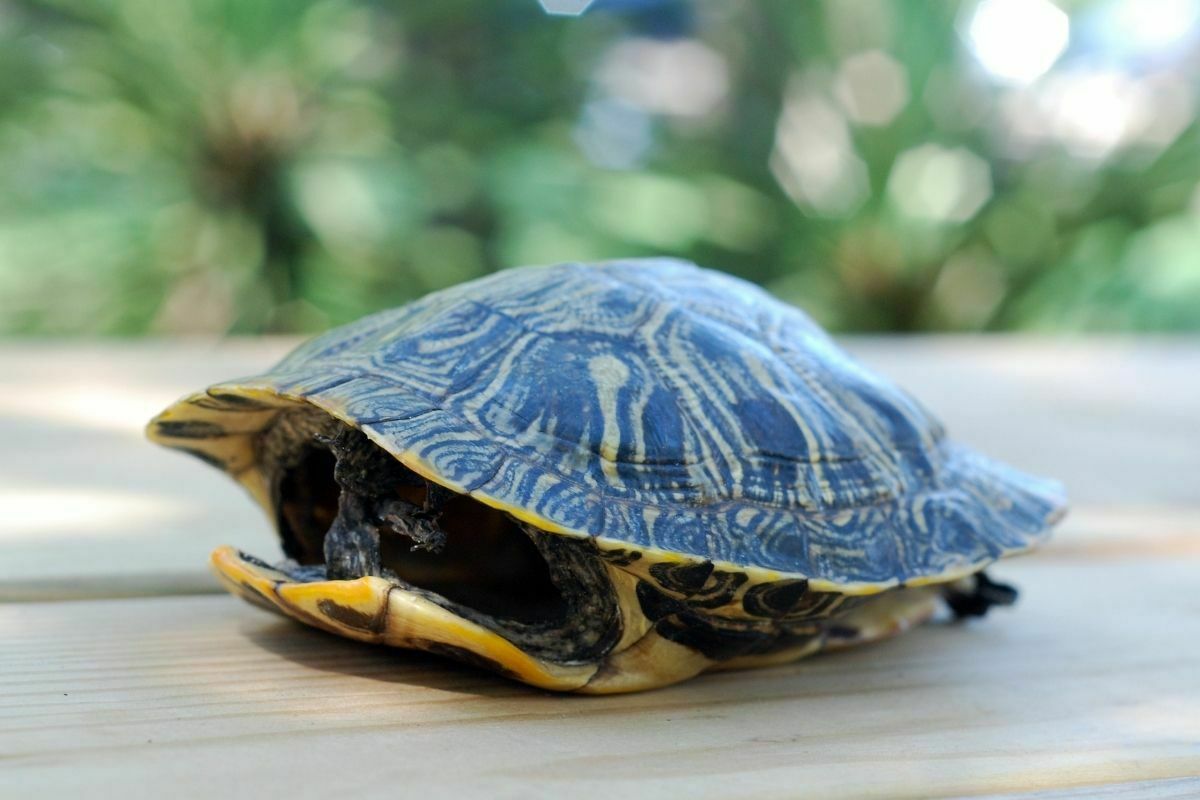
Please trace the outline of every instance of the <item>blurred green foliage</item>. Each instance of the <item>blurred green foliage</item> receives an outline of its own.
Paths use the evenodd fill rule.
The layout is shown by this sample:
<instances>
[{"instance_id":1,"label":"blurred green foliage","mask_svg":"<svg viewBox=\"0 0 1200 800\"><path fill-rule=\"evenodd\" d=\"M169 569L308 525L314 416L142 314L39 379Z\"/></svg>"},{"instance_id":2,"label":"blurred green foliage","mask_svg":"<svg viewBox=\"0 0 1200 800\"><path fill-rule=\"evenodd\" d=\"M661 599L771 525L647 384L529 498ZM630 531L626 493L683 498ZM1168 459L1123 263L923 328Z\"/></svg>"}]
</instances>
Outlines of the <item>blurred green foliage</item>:
<instances>
[{"instance_id":1,"label":"blurred green foliage","mask_svg":"<svg viewBox=\"0 0 1200 800\"><path fill-rule=\"evenodd\" d=\"M1009 329L1178 330L1200 328L1200 138L1195 121L1196 58L1157 68L1188 115L1168 135L1084 152L1055 136L1014 138L1013 109L1024 91L988 82L963 43L963 7L953 2L613 2L576 17L548 16L535 1L417 3L128 0L89 2L0 0L0 332L27 334L305 331L319 329L506 266L662 253L683 256L757 281L839 330ZM891 80L891 97L870 98L878 75ZM868 93L856 100L854 76L861 67ZM1092 6L1076 3L1071 20L1083 19ZM962 192L936 194L948 180Z\"/></svg>"}]
</instances>

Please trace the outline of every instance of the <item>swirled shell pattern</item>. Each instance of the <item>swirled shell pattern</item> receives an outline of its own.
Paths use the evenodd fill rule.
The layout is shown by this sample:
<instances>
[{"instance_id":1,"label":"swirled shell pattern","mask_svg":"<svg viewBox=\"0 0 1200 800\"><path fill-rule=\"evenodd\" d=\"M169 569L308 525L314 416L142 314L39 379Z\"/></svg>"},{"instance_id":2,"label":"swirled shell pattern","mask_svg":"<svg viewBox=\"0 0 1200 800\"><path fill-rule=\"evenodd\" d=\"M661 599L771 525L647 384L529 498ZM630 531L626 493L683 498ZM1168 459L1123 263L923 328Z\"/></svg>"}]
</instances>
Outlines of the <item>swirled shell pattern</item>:
<instances>
[{"instance_id":1,"label":"swirled shell pattern","mask_svg":"<svg viewBox=\"0 0 1200 800\"><path fill-rule=\"evenodd\" d=\"M910 396L849 358L806 314L742 280L676 260L647 259L513 269L429 295L412 304L368 317L309 341L250 384L311 402L353 422L395 455L418 461L446 484L552 523L565 531L716 561L848 584L913 581L981 565L1034 544L1063 510L1059 485L1024 475L947 440L940 424Z\"/></svg>"}]
</instances>

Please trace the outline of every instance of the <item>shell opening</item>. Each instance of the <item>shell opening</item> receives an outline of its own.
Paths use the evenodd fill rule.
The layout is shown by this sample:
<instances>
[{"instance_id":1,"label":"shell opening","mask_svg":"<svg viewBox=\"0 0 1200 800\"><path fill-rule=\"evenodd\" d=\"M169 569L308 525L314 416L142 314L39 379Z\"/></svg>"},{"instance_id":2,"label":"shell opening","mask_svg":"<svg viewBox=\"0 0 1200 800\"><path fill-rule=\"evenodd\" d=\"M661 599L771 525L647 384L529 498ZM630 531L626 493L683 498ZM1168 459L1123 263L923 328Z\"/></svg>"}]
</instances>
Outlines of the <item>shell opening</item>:
<instances>
[{"instance_id":1,"label":"shell opening","mask_svg":"<svg viewBox=\"0 0 1200 800\"><path fill-rule=\"evenodd\" d=\"M379 450L361 435L340 438L320 437L300 448L292 463L282 467L277 478L278 525L286 555L302 566L327 568L342 555L337 548L370 547L378 551L351 561L378 567L364 572L398 580L496 618L523 622L562 621L567 607L551 576L549 566L527 534L513 518L468 496L443 494L434 505L430 485L402 467L369 463L377 454L364 455L363 450ZM348 485L339 484L338 462L356 458L367 462L368 482L341 475ZM359 529L333 542L328 536L338 522ZM418 531L430 528L436 543L422 540ZM370 480L386 471L399 482ZM330 576L355 579L356 574Z\"/></svg>"},{"instance_id":2,"label":"shell opening","mask_svg":"<svg viewBox=\"0 0 1200 800\"><path fill-rule=\"evenodd\" d=\"M323 414L299 410L285 413L260 436L259 460L268 484L286 559L273 568L295 581L309 583L376 576L499 633L529 653L558 661L589 659L611 647L620 624L612 585L592 543L541 531L475 499L423 479L355 429Z\"/></svg>"}]
</instances>

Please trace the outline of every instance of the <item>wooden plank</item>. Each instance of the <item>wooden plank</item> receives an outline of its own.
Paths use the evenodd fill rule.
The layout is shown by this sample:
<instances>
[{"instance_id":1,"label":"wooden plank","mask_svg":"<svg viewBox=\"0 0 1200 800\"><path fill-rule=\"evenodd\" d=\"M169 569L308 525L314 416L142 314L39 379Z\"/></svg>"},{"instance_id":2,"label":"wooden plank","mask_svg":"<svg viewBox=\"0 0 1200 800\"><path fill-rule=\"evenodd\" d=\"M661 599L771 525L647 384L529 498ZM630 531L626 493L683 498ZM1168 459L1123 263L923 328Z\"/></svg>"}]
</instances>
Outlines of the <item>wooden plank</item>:
<instances>
[{"instance_id":1,"label":"wooden plank","mask_svg":"<svg viewBox=\"0 0 1200 800\"><path fill-rule=\"evenodd\" d=\"M131 577L146 581L165 574L187 574L188 583L215 586L206 576L207 555L219 542L232 540L249 548L269 551L276 543L261 513L227 478L191 459L148 444L141 434L146 421L174 399L221 379L263 370L294 344L292 340L266 339L224 342L201 341L72 344L30 343L0 345L0 496L0 545L6 554L0 561L0 599L16 599L29 593L5 588L11 582L34 588L43 580L65 588L88 585L103 595L127 588Z\"/></svg>"},{"instance_id":2,"label":"wooden plank","mask_svg":"<svg viewBox=\"0 0 1200 800\"><path fill-rule=\"evenodd\" d=\"M934 797L977 795L1068 797L1183 797L1200 793L1200 599L1195 590L1199 559L1099 560L1077 564L1032 558L1016 561L1001 571L1025 592L1019 607L971 624L934 624L881 644L763 671L711 675L659 692L604 698L549 695L433 658L373 648L313 632L224 597L166 598L0 606L0 755L0 796L22 796L33 787L47 794L197 797L463 796L534 797L686 796Z\"/></svg>"},{"instance_id":3,"label":"wooden plank","mask_svg":"<svg viewBox=\"0 0 1200 800\"><path fill-rule=\"evenodd\" d=\"M1200 341L937 338L849 340L858 356L911 389L962 438L1021 467L1066 479L1076 508L1052 547L997 570L1026 590L1021 607L973 626L931 626L883 645L762 672L711 676L658 693L614 698L553 697L428 657L370 649L281 622L225 597L143 597L133 600L40 603L32 601L203 592L213 586L202 566L211 547L229 541L271 557L277 551L266 521L229 482L201 465L142 443L141 423L174 397L218 379L260 370L293 344L282 340L0 347L0 547L0 600L27 600L0 609L0 796L21 795L33 787L56 793L195 796L323 796L338 792L531 797L573 795L815 796L1184 797L1200 795L1200 617L1195 580L1200 554Z\"/></svg>"},{"instance_id":4,"label":"wooden plank","mask_svg":"<svg viewBox=\"0 0 1200 800\"><path fill-rule=\"evenodd\" d=\"M1103 800L1107 798L1136 798L1140 800L1194 800L1197 795L1197 779L1189 778L1123 782L1101 786L1093 785L1057 790L982 795L976 796L976 800L1018 800L1034 798L1038 800Z\"/></svg>"},{"instance_id":5,"label":"wooden plank","mask_svg":"<svg viewBox=\"0 0 1200 800\"><path fill-rule=\"evenodd\" d=\"M71 344L27 343L0 346L0 516L0 600L61 596L112 596L157 583L170 592L177 576L194 589L213 588L205 567L208 552L226 542L272 558L278 550L266 519L227 479L192 459L148 445L140 436L144 421L178 396L221 379L262 370L289 349L294 339ZM1059 542L1098 537L1136 543L1151 534L1200 530L1200 379L1200 340L1048 339L1013 337L923 337L902 339L850 338L845 343L863 360L910 389L945 420L955 435L1016 466L1066 480L1076 511L1067 521Z\"/></svg>"},{"instance_id":6,"label":"wooden plank","mask_svg":"<svg viewBox=\"0 0 1200 800\"><path fill-rule=\"evenodd\" d=\"M191 571L184 572L132 572L124 574L114 571L106 574L65 577L54 576L8 580L0 584L0 603L25 602L55 602L103 599L211 594L221 594L225 591L210 572Z\"/></svg>"}]
</instances>

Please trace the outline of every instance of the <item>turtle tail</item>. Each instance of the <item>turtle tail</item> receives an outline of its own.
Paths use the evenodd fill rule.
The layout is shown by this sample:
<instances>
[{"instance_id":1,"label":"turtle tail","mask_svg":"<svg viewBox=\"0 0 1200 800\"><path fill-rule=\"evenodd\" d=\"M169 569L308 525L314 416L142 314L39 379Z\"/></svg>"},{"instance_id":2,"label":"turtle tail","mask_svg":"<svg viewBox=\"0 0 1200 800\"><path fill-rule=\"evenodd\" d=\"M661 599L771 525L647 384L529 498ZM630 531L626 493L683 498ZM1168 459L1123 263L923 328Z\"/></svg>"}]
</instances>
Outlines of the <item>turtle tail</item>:
<instances>
[{"instance_id":1,"label":"turtle tail","mask_svg":"<svg viewBox=\"0 0 1200 800\"><path fill-rule=\"evenodd\" d=\"M945 601L957 619L985 616L993 606L1009 606L1014 604L1018 596L1018 590L1013 586L991 580L983 570L962 581L957 582L946 589L944 595Z\"/></svg>"}]
</instances>

